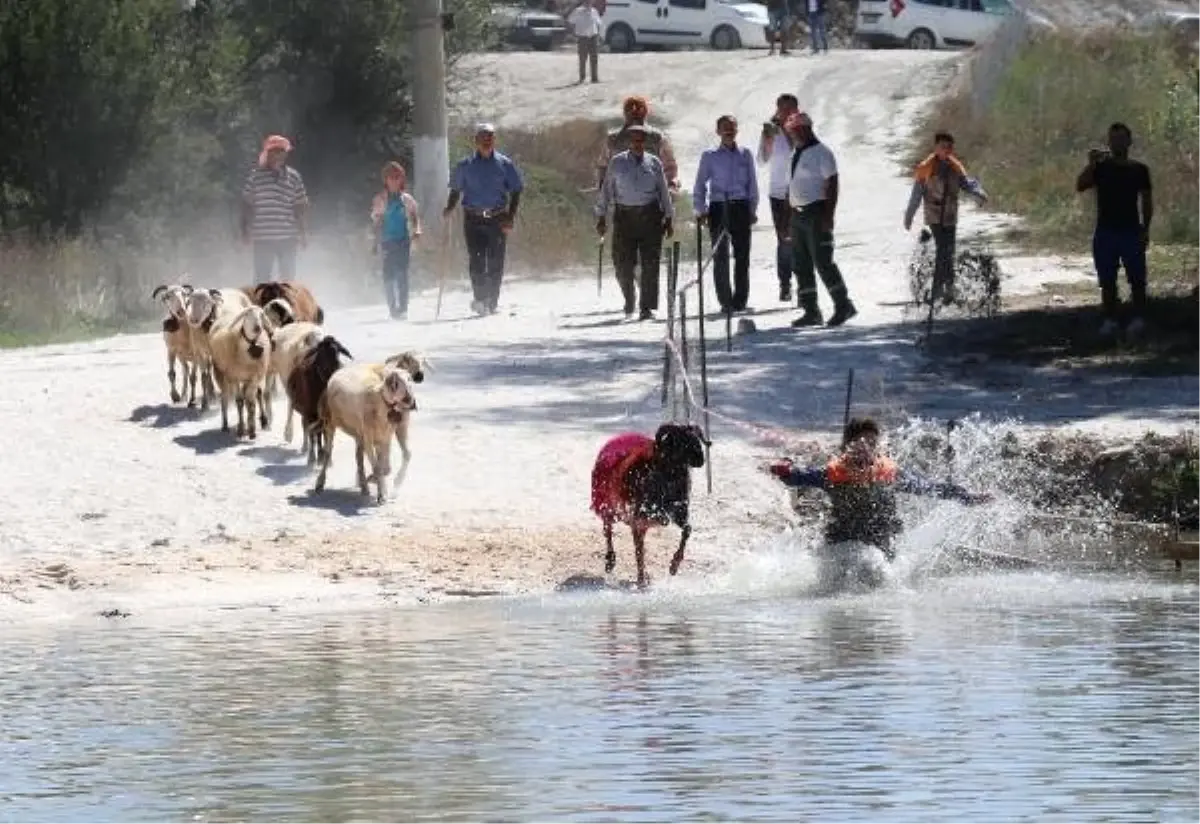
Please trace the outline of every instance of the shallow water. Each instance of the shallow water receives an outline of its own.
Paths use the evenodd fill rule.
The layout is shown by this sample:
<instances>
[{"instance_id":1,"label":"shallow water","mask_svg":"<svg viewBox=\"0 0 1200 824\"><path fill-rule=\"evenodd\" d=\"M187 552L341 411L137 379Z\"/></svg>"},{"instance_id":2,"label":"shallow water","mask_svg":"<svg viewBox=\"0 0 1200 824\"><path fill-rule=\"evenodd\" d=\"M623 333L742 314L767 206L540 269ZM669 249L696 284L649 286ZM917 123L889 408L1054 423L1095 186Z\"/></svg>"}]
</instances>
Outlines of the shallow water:
<instances>
[{"instance_id":1,"label":"shallow water","mask_svg":"<svg viewBox=\"0 0 1200 824\"><path fill-rule=\"evenodd\" d=\"M780 586L769 594L661 590L647 595L579 594L317 617L248 612L200 621L132 619L86 626L9 630L0 685L5 730L0 743L0 816L10 821L151 820L798 820L1197 821L1198 613L1195 579L1073 578L1023 574L930 581L923 586L836 598L802 598Z\"/></svg>"}]
</instances>

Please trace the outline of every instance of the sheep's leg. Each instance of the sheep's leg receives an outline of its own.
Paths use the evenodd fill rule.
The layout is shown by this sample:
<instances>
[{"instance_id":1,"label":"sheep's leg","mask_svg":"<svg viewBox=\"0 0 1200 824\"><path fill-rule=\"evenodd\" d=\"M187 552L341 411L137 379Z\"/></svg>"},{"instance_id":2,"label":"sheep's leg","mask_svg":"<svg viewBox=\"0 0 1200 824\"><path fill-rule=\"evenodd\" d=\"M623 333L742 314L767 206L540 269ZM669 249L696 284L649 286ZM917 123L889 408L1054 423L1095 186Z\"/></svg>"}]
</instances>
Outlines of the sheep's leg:
<instances>
[{"instance_id":1,"label":"sheep's leg","mask_svg":"<svg viewBox=\"0 0 1200 824\"><path fill-rule=\"evenodd\" d=\"M199 363L194 361L189 364L185 363L185 374L187 378L189 386L189 397L187 405L189 409L193 409L197 406L196 395L197 380L199 375Z\"/></svg>"},{"instance_id":2,"label":"sheep's leg","mask_svg":"<svg viewBox=\"0 0 1200 824\"><path fill-rule=\"evenodd\" d=\"M387 485L391 469L390 464L390 437L386 437L379 443L373 445L373 470L377 487L377 503L382 504L386 501L388 492Z\"/></svg>"},{"instance_id":3,"label":"sheep's leg","mask_svg":"<svg viewBox=\"0 0 1200 824\"><path fill-rule=\"evenodd\" d=\"M398 443L401 455L400 467L397 471L393 484L398 487L404 482L411 458L411 452L408 446L408 434L409 420L407 414L394 428L397 443ZM390 443L385 442L384 449L388 451L390 464Z\"/></svg>"},{"instance_id":4,"label":"sheep's leg","mask_svg":"<svg viewBox=\"0 0 1200 824\"><path fill-rule=\"evenodd\" d=\"M682 531L680 543L670 562L669 569L669 574L673 576L676 575L681 564L684 559L685 548L691 533L691 528L690 524L684 524L681 529Z\"/></svg>"},{"instance_id":5,"label":"sheep's leg","mask_svg":"<svg viewBox=\"0 0 1200 824\"><path fill-rule=\"evenodd\" d=\"M294 432L293 418L294 408L290 395L288 400L284 431L283 436L285 443L291 443ZM307 444L307 431L304 432L304 440L301 446L302 452Z\"/></svg>"},{"instance_id":6,"label":"sheep's leg","mask_svg":"<svg viewBox=\"0 0 1200 824\"><path fill-rule=\"evenodd\" d=\"M222 424L221 430L226 433L230 431L228 416L229 386L223 378L218 378L220 393L220 401Z\"/></svg>"},{"instance_id":7,"label":"sheep's leg","mask_svg":"<svg viewBox=\"0 0 1200 824\"><path fill-rule=\"evenodd\" d=\"M605 574L611 574L615 568L616 562L616 555L613 540L613 522L606 519L603 524L604 535L606 543L605 566Z\"/></svg>"},{"instance_id":8,"label":"sheep's leg","mask_svg":"<svg viewBox=\"0 0 1200 824\"><path fill-rule=\"evenodd\" d=\"M314 491L318 493L322 492L325 486L327 473L332 453L333 439L335 432L332 427L326 426L322 424L322 433L323 447L321 455L321 467L314 486Z\"/></svg>"},{"instance_id":9,"label":"sheep's leg","mask_svg":"<svg viewBox=\"0 0 1200 824\"><path fill-rule=\"evenodd\" d=\"M244 391L247 420L248 437L252 440L256 439L257 434L256 427L256 403L261 401L261 388L246 381Z\"/></svg>"},{"instance_id":10,"label":"sheep's leg","mask_svg":"<svg viewBox=\"0 0 1200 824\"><path fill-rule=\"evenodd\" d=\"M168 352L168 367L167 374L170 386L170 397L173 403L179 403L182 397L175 385L176 377L176 356L174 352Z\"/></svg>"},{"instance_id":11,"label":"sheep's leg","mask_svg":"<svg viewBox=\"0 0 1200 824\"><path fill-rule=\"evenodd\" d=\"M366 447L362 438L356 438L356 453L357 481L361 492L365 497L370 495L369 487L364 465L364 458ZM374 464L374 455L372 455L372 464Z\"/></svg>"},{"instance_id":12,"label":"sheep's leg","mask_svg":"<svg viewBox=\"0 0 1200 824\"><path fill-rule=\"evenodd\" d=\"M244 437L246 433L245 415L246 399L246 394L244 390L245 384L238 382L234 384L235 401L238 417L236 434L238 438ZM225 394L223 385L222 395Z\"/></svg>"},{"instance_id":13,"label":"sheep's leg","mask_svg":"<svg viewBox=\"0 0 1200 824\"><path fill-rule=\"evenodd\" d=\"M649 580L646 574L645 567L645 541L646 527L639 525L634 525L632 528L635 551L635 559L637 571L637 587L644 590L649 584Z\"/></svg>"},{"instance_id":14,"label":"sheep's leg","mask_svg":"<svg viewBox=\"0 0 1200 824\"><path fill-rule=\"evenodd\" d=\"M202 388L201 411L207 411L210 407L211 403L216 394L216 387L213 378L211 368L211 363L206 359L201 361L201 382Z\"/></svg>"},{"instance_id":15,"label":"sheep's leg","mask_svg":"<svg viewBox=\"0 0 1200 824\"><path fill-rule=\"evenodd\" d=\"M259 386L256 390L256 394L259 407L259 421L261 428L265 431L270 428L270 421L271 417L270 412L270 395Z\"/></svg>"},{"instance_id":16,"label":"sheep's leg","mask_svg":"<svg viewBox=\"0 0 1200 824\"><path fill-rule=\"evenodd\" d=\"M302 419L302 427L304 431L307 444L307 466L311 467L316 463L318 456L323 455L324 439L325 441L323 424L319 421L313 424L304 424Z\"/></svg>"}]
</instances>

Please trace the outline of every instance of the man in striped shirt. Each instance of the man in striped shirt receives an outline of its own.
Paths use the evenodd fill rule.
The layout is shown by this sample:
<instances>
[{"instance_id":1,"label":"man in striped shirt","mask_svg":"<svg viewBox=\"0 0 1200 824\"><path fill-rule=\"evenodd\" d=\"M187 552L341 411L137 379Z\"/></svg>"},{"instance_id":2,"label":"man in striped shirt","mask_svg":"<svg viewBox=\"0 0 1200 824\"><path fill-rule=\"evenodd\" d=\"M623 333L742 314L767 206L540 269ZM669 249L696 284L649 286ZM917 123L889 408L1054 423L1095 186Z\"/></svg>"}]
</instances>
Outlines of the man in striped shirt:
<instances>
[{"instance_id":1,"label":"man in striped shirt","mask_svg":"<svg viewBox=\"0 0 1200 824\"><path fill-rule=\"evenodd\" d=\"M243 241L253 243L255 284L268 282L277 260L279 280L294 280L297 246L306 244L308 199L301 174L285 162L292 145L284 136L270 135L265 141L256 166L248 176L242 193L241 228Z\"/></svg>"}]
</instances>

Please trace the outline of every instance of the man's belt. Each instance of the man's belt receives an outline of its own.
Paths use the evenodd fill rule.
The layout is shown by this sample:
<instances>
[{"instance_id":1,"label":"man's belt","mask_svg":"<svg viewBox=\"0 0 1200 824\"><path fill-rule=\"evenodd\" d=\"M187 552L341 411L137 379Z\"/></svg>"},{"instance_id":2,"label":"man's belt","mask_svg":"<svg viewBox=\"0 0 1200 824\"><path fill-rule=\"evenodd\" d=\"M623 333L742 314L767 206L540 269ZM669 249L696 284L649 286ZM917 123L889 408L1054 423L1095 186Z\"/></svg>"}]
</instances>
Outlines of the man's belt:
<instances>
[{"instance_id":1,"label":"man's belt","mask_svg":"<svg viewBox=\"0 0 1200 824\"><path fill-rule=\"evenodd\" d=\"M487 209L481 209L464 207L465 214L473 217L477 217L485 219L489 219L500 216L507 210L502 207Z\"/></svg>"},{"instance_id":2,"label":"man's belt","mask_svg":"<svg viewBox=\"0 0 1200 824\"><path fill-rule=\"evenodd\" d=\"M619 204L615 204L614 208L619 211L646 211L652 209L662 211L661 205L656 200L648 203L635 205Z\"/></svg>"},{"instance_id":3,"label":"man's belt","mask_svg":"<svg viewBox=\"0 0 1200 824\"><path fill-rule=\"evenodd\" d=\"M823 200L817 200L801 206L797 206L790 204L793 211L800 214L812 213L816 211L823 210L827 201Z\"/></svg>"}]
</instances>

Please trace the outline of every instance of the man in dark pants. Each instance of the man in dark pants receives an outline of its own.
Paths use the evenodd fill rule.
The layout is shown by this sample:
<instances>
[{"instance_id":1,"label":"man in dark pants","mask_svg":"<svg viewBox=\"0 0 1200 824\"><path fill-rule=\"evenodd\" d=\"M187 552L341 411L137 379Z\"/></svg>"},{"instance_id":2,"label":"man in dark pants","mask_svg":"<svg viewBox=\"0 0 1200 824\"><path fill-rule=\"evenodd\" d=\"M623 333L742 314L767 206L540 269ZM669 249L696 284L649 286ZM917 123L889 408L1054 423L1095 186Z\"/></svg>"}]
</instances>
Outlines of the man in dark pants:
<instances>
[{"instance_id":1,"label":"man in dark pants","mask_svg":"<svg viewBox=\"0 0 1200 824\"><path fill-rule=\"evenodd\" d=\"M495 150L494 126L485 123L478 126L475 138L476 152L456 165L451 178L449 197L443 215L448 218L461 197L464 215L463 230L469 256L469 271L473 291L472 310L481 316L496 313L503 273L507 236L512 229L523 188L521 175L509 157Z\"/></svg>"},{"instance_id":2,"label":"man in dark pants","mask_svg":"<svg viewBox=\"0 0 1200 824\"><path fill-rule=\"evenodd\" d=\"M1077 179L1077 193L1096 188L1096 221L1093 239L1093 257L1100 287L1105 320L1101 328L1101 335L1114 335L1119 329L1119 312L1118 271L1123 263L1131 294L1132 316L1125 332L1132 337L1144 331L1147 278L1146 254L1153 211L1151 178L1148 165L1128 157L1133 135L1128 126L1119 122L1111 125L1108 132L1108 151L1093 149L1089 151L1088 163Z\"/></svg>"},{"instance_id":3,"label":"man in dark pants","mask_svg":"<svg viewBox=\"0 0 1200 824\"><path fill-rule=\"evenodd\" d=\"M611 205L614 215L613 226L612 257L617 279L624 297L624 311L627 318L631 317L638 297L634 273L635 265L641 263L640 320L652 320L658 307L660 261L664 234L669 237L673 234L673 205L662 161L656 156L646 153L646 136L644 127L635 124L627 127L631 148L614 156L608 164L595 208L597 232L603 237L607 230L607 215Z\"/></svg>"},{"instance_id":4,"label":"man in dark pants","mask_svg":"<svg viewBox=\"0 0 1200 824\"><path fill-rule=\"evenodd\" d=\"M789 134L782 128L787 119L798 110L798 100L793 94L781 94L776 101L776 114L764 124L757 157L759 162L768 164L769 182L769 199L776 238L776 262L780 302L790 302L792 298L792 250L790 238L791 210L788 199L790 180L790 159L793 149Z\"/></svg>"},{"instance_id":5,"label":"man in dark pants","mask_svg":"<svg viewBox=\"0 0 1200 824\"><path fill-rule=\"evenodd\" d=\"M956 230L960 192L967 191L981 204L987 202L987 195L975 178L970 177L960 160L954 155L954 137L947 132L938 132L935 136L933 152L914 169L914 180L904 218L905 231L909 231L918 208L923 207L923 218L935 245L935 259L930 301L948 304L954 301Z\"/></svg>"},{"instance_id":6,"label":"man in dark pants","mask_svg":"<svg viewBox=\"0 0 1200 824\"><path fill-rule=\"evenodd\" d=\"M751 243L751 226L756 223L759 197L754 159L749 149L737 146L738 123L732 115L723 115L717 120L716 129L721 141L718 147L704 150L701 156L693 189L693 204L697 220L708 225L711 240L714 244L724 230L730 237L722 239L713 257L713 279L719 303L723 312L742 312L746 310L749 294L749 259ZM734 285L731 293L729 273L729 254L731 244L735 260Z\"/></svg>"},{"instance_id":7,"label":"man in dark pants","mask_svg":"<svg viewBox=\"0 0 1200 824\"><path fill-rule=\"evenodd\" d=\"M819 307L814 268L834 301L835 310L827 325L832 327L839 326L857 314L839 269L833 259L834 243L833 234L839 189L838 168L832 151L815 136L811 119L806 112L796 112L784 125L792 133L795 149L790 160L791 180L789 188L789 202L792 209L791 233L793 252L793 267L798 281L798 300L805 313L791 324L798 328L823 324L823 317Z\"/></svg>"}]
</instances>

